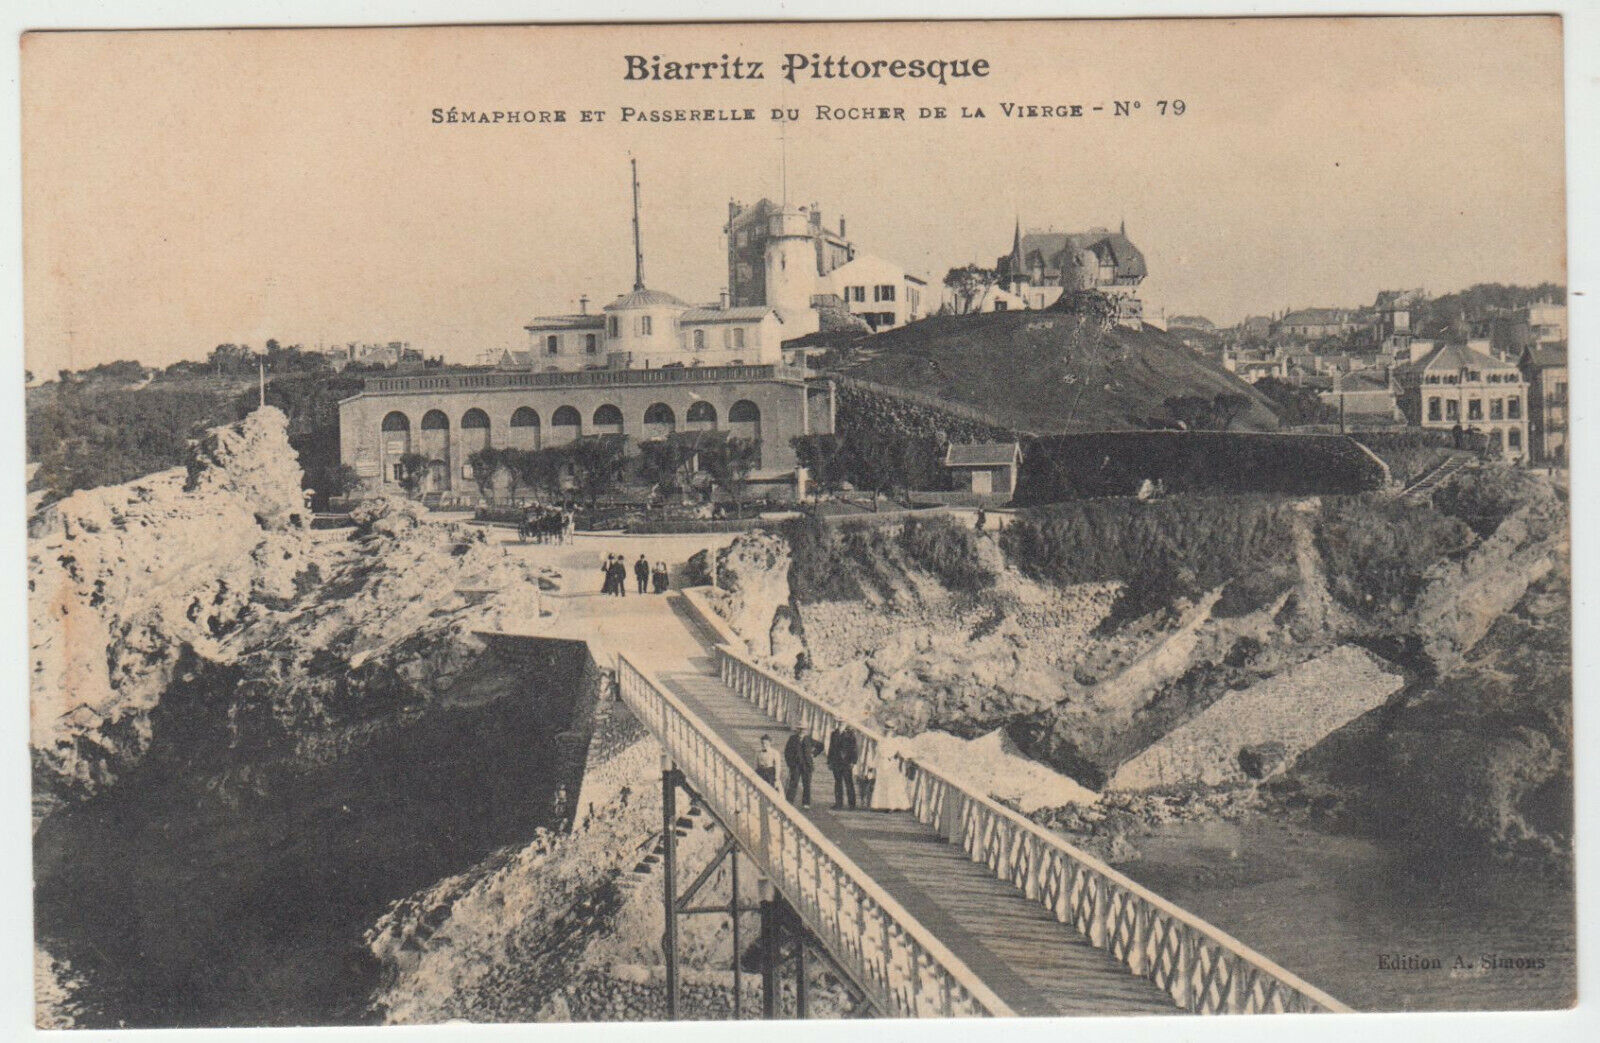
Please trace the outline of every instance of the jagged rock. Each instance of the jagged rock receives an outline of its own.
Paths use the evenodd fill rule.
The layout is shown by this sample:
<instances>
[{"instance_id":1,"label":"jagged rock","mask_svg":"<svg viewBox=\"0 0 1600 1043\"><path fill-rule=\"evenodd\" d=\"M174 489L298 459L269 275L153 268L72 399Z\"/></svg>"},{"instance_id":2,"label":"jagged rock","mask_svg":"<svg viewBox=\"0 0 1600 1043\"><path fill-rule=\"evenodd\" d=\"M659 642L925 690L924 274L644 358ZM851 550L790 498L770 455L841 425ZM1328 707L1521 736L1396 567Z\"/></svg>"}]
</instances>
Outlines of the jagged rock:
<instances>
[{"instance_id":1,"label":"jagged rock","mask_svg":"<svg viewBox=\"0 0 1600 1043\"><path fill-rule=\"evenodd\" d=\"M1238 760L1240 769L1251 780L1263 780L1286 769L1292 760L1287 747L1281 742L1270 741L1266 742L1247 744L1239 749Z\"/></svg>"}]
</instances>

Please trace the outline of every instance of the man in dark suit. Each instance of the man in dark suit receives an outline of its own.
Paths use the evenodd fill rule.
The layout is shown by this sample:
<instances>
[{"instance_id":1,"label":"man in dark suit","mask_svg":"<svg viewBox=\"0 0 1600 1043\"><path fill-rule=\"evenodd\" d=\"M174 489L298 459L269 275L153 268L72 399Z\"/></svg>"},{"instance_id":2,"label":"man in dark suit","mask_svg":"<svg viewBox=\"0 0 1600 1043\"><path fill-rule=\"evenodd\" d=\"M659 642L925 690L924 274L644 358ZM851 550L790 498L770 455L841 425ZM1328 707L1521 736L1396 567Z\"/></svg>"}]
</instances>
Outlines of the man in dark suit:
<instances>
[{"instance_id":1,"label":"man in dark suit","mask_svg":"<svg viewBox=\"0 0 1600 1043\"><path fill-rule=\"evenodd\" d=\"M648 592L651 569L645 555L641 553L633 566L637 584L637 590L640 595Z\"/></svg>"},{"instance_id":2,"label":"man in dark suit","mask_svg":"<svg viewBox=\"0 0 1600 1043\"><path fill-rule=\"evenodd\" d=\"M841 810L848 796L848 806L853 811L857 805L857 797L854 773L859 751L858 740L852 728L841 724L829 737L826 759L834 780L834 810Z\"/></svg>"},{"instance_id":3,"label":"man in dark suit","mask_svg":"<svg viewBox=\"0 0 1600 1043\"><path fill-rule=\"evenodd\" d=\"M817 744L798 729L791 733L784 749L784 758L788 773L785 797L792 804L797 790L801 793L801 808L809 808L811 793L811 783L814 767L813 763Z\"/></svg>"}]
</instances>

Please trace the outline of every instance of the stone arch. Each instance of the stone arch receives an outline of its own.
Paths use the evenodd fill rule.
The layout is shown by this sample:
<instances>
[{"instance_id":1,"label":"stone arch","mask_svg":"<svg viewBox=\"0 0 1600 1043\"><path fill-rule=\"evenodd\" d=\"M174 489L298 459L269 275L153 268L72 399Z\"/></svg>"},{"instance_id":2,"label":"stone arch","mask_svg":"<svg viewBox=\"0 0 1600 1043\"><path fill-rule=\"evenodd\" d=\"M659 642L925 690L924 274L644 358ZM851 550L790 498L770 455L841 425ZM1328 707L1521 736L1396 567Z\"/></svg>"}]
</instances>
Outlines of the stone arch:
<instances>
[{"instance_id":1,"label":"stone arch","mask_svg":"<svg viewBox=\"0 0 1600 1043\"><path fill-rule=\"evenodd\" d=\"M594 434L622 434L624 429L623 415L620 409L613 404L605 403L595 409L592 420Z\"/></svg>"},{"instance_id":2,"label":"stone arch","mask_svg":"<svg viewBox=\"0 0 1600 1043\"><path fill-rule=\"evenodd\" d=\"M750 400L739 400L730 407L728 415L730 437L747 440L755 444L758 451L756 467L760 466L759 452L761 441L761 416L759 408Z\"/></svg>"},{"instance_id":3,"label":"stone arch","mask_svg":"<svg viewBox=\"0 0 1600 1043\"><path fill-rule=\"evenodd\" d=\"M515 409L510 418L507 443L508 447L527 450L537 450L541 444L541 424L538 412L530 407L525 406Z\"/></svg>"},{"instance_id":4,"label":"stone arch","mask_svg":"<svg viewBox=\"0 0 1600 1043\"><path fill-rule=\"evenodd\" d=\"M644 437L653 439L664 438L676 431L676 415L670 406L660 401L649 406L644 412L643 425Z\"/></svg>"},{"instance_id":5,"label":"stone arch","mask_svg":"<svg viewBox=\"0 0 1600 1043\"><path fill-rule=\"evenodd\" d=\"M709 402L703 400L692 403L686 412L686 427L690 430L714 430L717 426L717 412L715 407Z\"/></svg>"},{"instance_id":6,"label":"stone arch","mask_svg":"<svg viewBox=\"0 0 1600 1043\"><path fill-rule=\"evenodd\" d=\"M563 444L573 441L581 434L582 417L577 409L570 405L564 405L557 408L552 415L551 424L551 440L553 444Z\"/></svg>"},{"instance_id":7,"label":"stone arch","mask_svg":"<svg viewBox=\"0 0 1600 1043\"><path fill-rule=\"evenodd\" d=\"M380 481L385 484L400 484L400 459L412 451L411 421L404 412L392 411L383 417L380 434L381 472Z\"/></svg>"},{"instance_id":8,"label":"stone arch","mask_svg":"<svg viewBox=\"0 0 1600 1043\"><path fill-rule=\"evenodd\" d=\"M424 491L435 492L450 489L450 470L449 465L451 445L449 417L441 410L431 409L424 414L421 421L420 453L431 461Z\"/></svg>"},{"instance_id":9,"label":"stone arch","mask_svg":"<svg viewBox=\"0 0 1600 1043\"><path fill-rule=\"evenodd\" d=\"M466 411L462 416L460 424L463 458L492 444L491 440L490 421L488 414L481 408L474 407Z\"/></svg>"}]
</instances>

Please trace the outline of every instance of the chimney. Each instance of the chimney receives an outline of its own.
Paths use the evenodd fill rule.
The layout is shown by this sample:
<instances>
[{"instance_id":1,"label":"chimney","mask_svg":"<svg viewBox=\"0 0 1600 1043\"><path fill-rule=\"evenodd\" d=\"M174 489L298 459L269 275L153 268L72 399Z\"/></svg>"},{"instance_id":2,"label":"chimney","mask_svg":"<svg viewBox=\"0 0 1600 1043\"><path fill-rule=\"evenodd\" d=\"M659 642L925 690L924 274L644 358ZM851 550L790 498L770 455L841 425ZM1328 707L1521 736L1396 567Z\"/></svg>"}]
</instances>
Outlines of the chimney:
<instances>
[{"instance_id":1,"label":"chimney","mask_svg":"<svg viewBox=\"0 0 1600 1043\"><path fill-rule=\"evenodd\" d=\"M728 289L725 287L720 290L720 309L726 311L730 305L730 295Z\"/></svg>"},{"instance_id":2,"label":"chimney","mask_svg":"<svg viewBox=\"0 0 1600 1043\"><path fill-rule=\"evenodd\" d=\"M586 294L579 297L580 314L586 315L589 299Z\"/></svg>"},{"instance_id":3,"label":"chimney","mask_svg":"<svg viewBox=\"0 0 1600 1043\"><path fill-rule=\"evenodd\" d=\"M846 221L842 214L839 221L839 234L841 238L847 238L846 227Z\"/></svg>"}]
</instances>

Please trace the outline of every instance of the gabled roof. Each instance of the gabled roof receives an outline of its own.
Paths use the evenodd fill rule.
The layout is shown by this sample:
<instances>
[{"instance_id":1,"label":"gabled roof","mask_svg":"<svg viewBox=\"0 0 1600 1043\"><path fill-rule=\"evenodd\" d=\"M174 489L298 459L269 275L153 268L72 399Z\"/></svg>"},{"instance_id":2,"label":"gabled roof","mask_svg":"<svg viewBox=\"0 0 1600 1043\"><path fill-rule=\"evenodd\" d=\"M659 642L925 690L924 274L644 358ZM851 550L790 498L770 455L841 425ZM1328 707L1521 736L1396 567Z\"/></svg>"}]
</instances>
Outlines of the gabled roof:
<instances>
[{"instance_id":1,"label":"gabled roof","mask_svg":"<svg viewBox=\"0 0 1600 1043\"><path fill-rule=\"evenodd\" d=\"M944 465L948 467L1015 465L1020 459L1020 445L1014 441L1010 443L981 443L964 445L952 444L948 446Z\"/></svg>"},{"instance_id":2,"label":"gabled roof","mask_svg":"<svg viewBox=\"0 0 1600 1043\"><path fill-rule=\"evenodd\" d=\"M1465 369L1492 370L1515 370L1514 365L1461 344L1446 344L1438 346L1416 362L1411 367L1420 372L1431 370L1454 371Z\"/></svg>"},{"instance_id":3,"label":"gabled roof","mask_svg":"<svg viewBox=\"0 0 1600 1043\"><path fill-rule=\"evenodd\" d=\"M1563 344L1530 346L1524 350L1521 360L1521 365L1532 368L1564 368L1568 366L1567 347Z\"/></svg>"},{"instance_id":4,"label":"gabled roof","mask_svg":"<svg viewBox=\"0 0 1600 1043\"><path fill-rule=\"evenodd\" d=\"M742 306L729 308L711 307L698 307L687 310L680 317L679 322L686 324L696 324L742 322L759 322L770 314L776 314L772 308L765 306Z\"/></svg>"},{"instance_id":5,"label":"gabled roof","mask_svg":"<svg viewBox=\"0 0 1600 1043\"><path fill-rule=\"evenodd\" d=\"M1346 310L1334 308L1309 308L1294 311L1287 314L1280 320L1280 325L1323 325L1350 322L1351 316Z\"/></svg>"},{"instance_id":6,"label":"gabled roof","mask_svg":"<svg viewBox=\"0 0 1600 1043\"><path fill-rule=\"evenodd\" d=\"M1147 266L1142 253L1124 233L1097 227L1081 232L1028 232L1021 235L1020 248L1024 268L1030 270L1037 264L1050 277L1058 276L1064 268L1073 263L1078 252L1088 249L1103 261L1108 261L1114 265L1116 278L1143 279L1147 274ZM999 259L1003 277L1011 276L1012 254Z\"/></svg>"},{"instance_id":7,"label":"gabled roof","mask_svg":"<svg viewBox=\"0 0 1600 1043\"><path fill-rule=\"evenodd\" d=\"M584 313L534 317L523 328L530 330L585 329L589 328L598 329L604 327L604 316L598 313Z\"/></svg>"}]
</instances>

